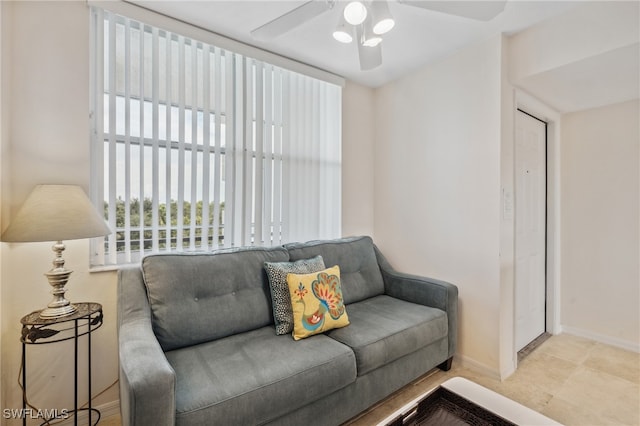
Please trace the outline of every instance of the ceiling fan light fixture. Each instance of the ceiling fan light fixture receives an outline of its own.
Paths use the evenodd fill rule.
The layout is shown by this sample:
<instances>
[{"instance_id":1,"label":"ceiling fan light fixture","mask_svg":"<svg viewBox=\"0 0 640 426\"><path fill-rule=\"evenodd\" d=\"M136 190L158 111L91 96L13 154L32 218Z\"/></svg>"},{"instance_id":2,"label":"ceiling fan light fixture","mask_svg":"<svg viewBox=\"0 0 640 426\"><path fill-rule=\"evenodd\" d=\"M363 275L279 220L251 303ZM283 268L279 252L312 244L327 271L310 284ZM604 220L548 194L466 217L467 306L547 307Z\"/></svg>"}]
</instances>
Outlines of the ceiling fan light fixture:
<instances>
[{"instance_id":1,"label":"ceiling fan light fixture","mask_svg":"<svg viewBox=\"0 0 640 426\"><path fill-rule=\"evenodd\" d=\"M352 25L358 25L363 23L367 17L367 8L362 2L358 1L352 1L345 7L344 12L344 17L347 22Z\"/></svg>"},{"instance_id":2,"label":"ceiling fan light fixture","mask_svg":"<svg viewBox=\"0 0 640 426\"><path fill-rule=\"evenodd\" d=\"M342 43L348 44L353 41L352 31L352 27L348 27L345 18L341 15L338 23L333 33L334 39Z\"/></svg>"},{"instance_id":3,"label":"ceiling fan light fixture","mask_svg":"<svg viewBox=\"0 0 640 426\"><path fill-rule=\"evenodd\" d=\"M362 36L360 40L361 44L366 47L375 47L382 42L382 37L373 33L371 20L366 20L362 25Z\"/></svg>"},{"instance_id":4,"label":"ceiling fan light fixture","mask_svg":"<svg viewBox=\"0 0 640 426\"><path fill-rule=\"evenodd\" d=\"M333 35L334 39L342 43L343 43L347 44L352 42L353 41L353 37L345 30L347 29L339 29L337 28L333 33Z\"/></svg>"},{"instance_id":5,"label":"ceiling fan light fixture","mask_svg":"<svg viewBox=\"0 0 640 426\"><path fill-rule=\"evenodd\" d=\"M388 3L386 0L381 1L373 1L371 5L371 11L373 22L373 32L378 35L384 34L391 30L395 25L395 21L392 16L389 10Z\"/></svg>"},{"instance_id":6,"label":"ceiling fan light fixture","mask_svg":"<svg viewBox=\"0 0 640 426\"><path fill-rule=\"evenodd\" d=\"M363 41L363 46L368 47L375 47L381 43L382 42L382 38L380 37L374 36L376 37L372 37Z\"/></svg>"},{"instance_id":7,"label":"ceiling fan light fixture","mask_svg":"<svg viewBox=\"0 0 640 426\"><path fill-rule=\"evenodd\" d=\"M360 68L363 71L373 70L382 64L382 48L381 44L371 47L364 46L362 42L364 39L364 34L365 25L360 25L356 27L356 34L358 42L357 46Z\"/></svg>"},{"instance_id":8,"label":"ceiling fan light fixture","mask_svg":"<svg viewBox=\"0 0 640 426\"><path fill-rule=\"evenodd\" d=\"M380 35L384 34L388 32L395 26L395 22L393 18L387 18L376 22L376 23L373 28L373 32L378 35Z\"/></svg>"}]
</instances>

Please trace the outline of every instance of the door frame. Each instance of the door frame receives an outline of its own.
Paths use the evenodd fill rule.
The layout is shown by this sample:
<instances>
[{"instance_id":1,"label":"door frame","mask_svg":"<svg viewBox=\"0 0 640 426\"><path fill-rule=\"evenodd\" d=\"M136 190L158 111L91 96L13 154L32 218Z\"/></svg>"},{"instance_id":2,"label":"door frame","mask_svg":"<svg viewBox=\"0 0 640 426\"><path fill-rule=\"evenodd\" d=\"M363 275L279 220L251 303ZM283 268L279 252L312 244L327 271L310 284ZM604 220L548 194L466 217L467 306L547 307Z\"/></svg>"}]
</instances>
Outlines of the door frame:
<instances>
[{"instance_id":1,"label":"door frame","mask_svg":"<svg viewBox=\"0 0 640 426\"><path fill-rule=\"evenodd\" d=\"M560 285L560 276L561 231L560 227L561 211L560 195L561 187L560 160L561 114L527 93L516 89L514 114L521 109L547 123L547 162L546 166L547 176L546 221L546 331L552 334L557 334L561 332L560 319L560 304L561 300ZM517 352L515 348L515 308L514 315L513 355L517 366ZM513 302L515 307L515 297Z\"/></svg>"}]
</instances>

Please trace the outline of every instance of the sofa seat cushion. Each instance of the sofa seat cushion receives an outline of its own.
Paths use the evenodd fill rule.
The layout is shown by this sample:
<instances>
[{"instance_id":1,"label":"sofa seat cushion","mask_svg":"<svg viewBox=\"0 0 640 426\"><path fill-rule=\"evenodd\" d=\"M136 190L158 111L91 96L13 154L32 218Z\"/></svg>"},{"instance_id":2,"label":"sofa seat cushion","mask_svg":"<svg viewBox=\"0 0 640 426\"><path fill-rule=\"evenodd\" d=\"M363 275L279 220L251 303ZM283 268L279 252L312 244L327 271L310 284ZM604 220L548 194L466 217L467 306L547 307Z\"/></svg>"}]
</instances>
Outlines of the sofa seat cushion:
<instances>
[{"instance_id":1,"label":"sofa seat cushion","mask_svg":"<svg viewBox=\"0 0 640 426\"><path fill-rule=\"evenodd\" d=\"M352 348L356 357L358 376L362 376L375 369L446 337L448 331L447 314L442 310L408 302L385 295L381 295L364 301L347 305L346 309L349 313L350 326L330 331L328 336Z\"/></svg>"},{"instance_id":2,"label":"sofa seat cushion","mask_svg":"<svg viewBox=\"0 0 640 426\"><path fill-rule=\"evenodd\" d=\"M295 342L290 335L278 336L270 326L198 345L167 352L166 357L176 373L176 424L260 424L278 417L334 392L355 381L356 371L354 354L350 348L324 335L319 335Z\"/></svg>"}]
</instances>

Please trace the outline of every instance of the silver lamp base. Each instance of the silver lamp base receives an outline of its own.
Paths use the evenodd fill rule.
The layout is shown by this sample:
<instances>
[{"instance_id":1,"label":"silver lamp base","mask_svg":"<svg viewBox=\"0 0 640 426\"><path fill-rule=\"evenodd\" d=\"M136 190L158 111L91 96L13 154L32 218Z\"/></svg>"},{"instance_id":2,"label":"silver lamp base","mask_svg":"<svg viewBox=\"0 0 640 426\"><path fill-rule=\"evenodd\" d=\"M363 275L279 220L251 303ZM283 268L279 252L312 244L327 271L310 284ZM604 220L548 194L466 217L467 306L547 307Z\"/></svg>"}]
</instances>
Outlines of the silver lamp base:
<instances>
[{"instance_id":1,"label":"silver lamp base","mask_svg":"<svg viewBox=\"0 0 640 426\"><path fill-rule=\"evenodd\" d=\"M69 304L65 306L55 307L51 307L49 306L40 312L39 317L46 319L52 319L62 317L73 314L78 311L77 307L69 302Z\"/></svg>"},{"instance_id":2,"label":"silver lamp base","mask_svg":"<svg viewBox=\"0 0 640 426\"><path fill-rule=\"evenodd\" d=\"M53 261L53 268L45 274L50 284L53 288L51 292L53 294L53 298L46 308L40 312L39 316L42 318L51 319L70 315L76 312L77 308L64 297L66 291L65 286L68 281L69 277L73 271L65 268L64 265L65 261L62 257L62 253L66 247L60 240L52 246L52 250L56 253L56 257Z\"/></svg>"}]
</instances>

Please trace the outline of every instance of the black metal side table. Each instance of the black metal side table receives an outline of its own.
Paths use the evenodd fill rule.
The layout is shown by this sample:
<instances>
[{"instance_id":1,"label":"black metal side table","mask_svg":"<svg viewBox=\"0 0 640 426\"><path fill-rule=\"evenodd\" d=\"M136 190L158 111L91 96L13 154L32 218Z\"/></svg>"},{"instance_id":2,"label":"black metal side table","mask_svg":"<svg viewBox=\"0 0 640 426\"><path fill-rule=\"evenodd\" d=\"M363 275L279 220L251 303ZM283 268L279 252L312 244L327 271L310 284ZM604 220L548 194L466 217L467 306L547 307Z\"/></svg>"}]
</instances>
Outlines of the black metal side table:
<instances>
[{"instance_id":1,"label":"black metal side table","mask_svg":"<svg viewBox=\"0 0 640 426\"><path fill-rule=\"evenodd\" d=\"M89 425L92 425L92 412L96 412L99 420L100 414L98 410L91 407L92 387L91 381L92 377L91 358L91 333L100 327L103 322L102 305L97 303L73 303L78 308L75 313L59 318L39 318L40 311L33 312L21 318L22 330L21 338L22 346L22 355L23 413L26 413L27 397L27 373L26 350L27 345L38 344L48 344L70 340L74 340L74 425L78 425L78 341L81 336L87 336L88 358L88 403ZM26 425L27 418L23 414L23 425Z\"/></svg>"}]
</instances>

